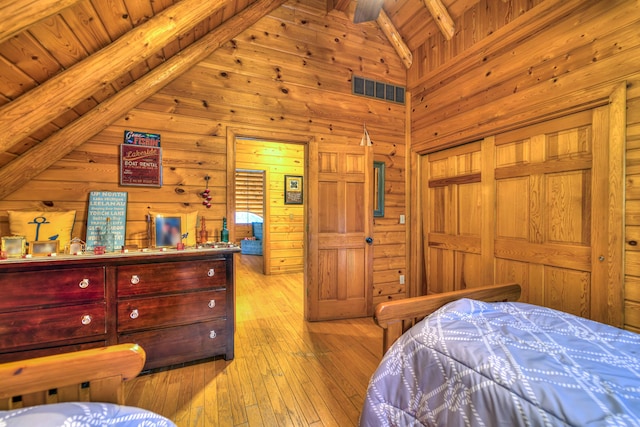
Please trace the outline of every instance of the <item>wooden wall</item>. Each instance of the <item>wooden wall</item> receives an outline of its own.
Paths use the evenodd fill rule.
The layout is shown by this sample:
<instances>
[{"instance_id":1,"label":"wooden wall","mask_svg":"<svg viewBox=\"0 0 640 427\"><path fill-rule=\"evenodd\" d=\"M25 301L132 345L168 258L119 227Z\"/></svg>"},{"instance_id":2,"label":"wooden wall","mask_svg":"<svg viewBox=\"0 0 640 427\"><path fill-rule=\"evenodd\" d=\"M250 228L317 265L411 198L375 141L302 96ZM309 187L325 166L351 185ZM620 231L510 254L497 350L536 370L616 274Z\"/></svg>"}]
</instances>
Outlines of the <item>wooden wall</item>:
<instances>
[{"instance_id":1,"label":"wooden wall","mask_svg":"<svg viewBox=\"0 0 640 427\"><path fill-rule=\"evenodd\" d=\"M459 6L454 1L449 7L449 13L459 17L455 21L455 34L451 41L447 41L441 31L435 31L426 43L418 44L414 52L414 62L408 73L409 81L418 81L427 74L443 66L458 55L473 47L482 40L489 37L512 21L525 14L545 0L479 0L476 4L459 11ZM411 47L417 44L411 39L420 37L420 34L409 35L407 42Z\"/></svg>"},{"instance_id":2,"label":"wooden wall","mask_svg":"<svg viewBox=\"0 0 640 427\"><path fill-rule=\"evenodd\" d=\"M626 328L640 332L640 206L640 77L629 81L627 112L627 130L626 137L627 141L626 164L626 200L625 219L626 223L625 232L625 300L624 315Z\"/></svg>"},{"instance_id":3,"label":"wooden wall","mask_svg":"<svg viewBox=\"0 0 640 427\"><path fill-rule=\"evenodd\" d=\"M273 274L295 272L302 272L304 264L304 205L293 205L284 203L284 175L295 175L304 176L305 146L298 144L248 140L237 140L236 146L235 168L265 170L265 198L266 203L263 229L264 237L263 242L264 270L265 274Z\"/></svg>"},{"instance_id":4,"label":"wooden wall","mask_svg":"<svg viewBox=\"0 0 640 427\"><path fill-rule=\"evenodd\" d=\"M334 11L327 14L325 1L305 0L287 3L226 44L165 88L149 98L106 129L0 202L0 234L8 233L6 209L76 209L78 213L73 235L84 238L88 193L93 190L127 191L129 195L127 242L145 245L146 228L145 215L148 211L199 211L207 220L209 236L218 236L223 216L232 217L228 209L228 173L235 165L228 164L231 135L282 141L327 141L345 144L359 144L365 122L373 140L375 160L385 161L387 174L385 217L376 219L374 240L381 242L375 249L374 271L377 294L389 299L404 296L404 286L397 286L398 278L406 269L406 226L398 223L399 214L406 214L405 106L351 95L352 74L399 85L406 85L406 70L395 51L375 23L353 24L346 14ZM125 129L162 134L164 185L160 188L120 187L118 183L118 149ZM204 208L199 194L205 187L205 175L212 177L209 184L213 197L211 209Z\"/></svg>"},{"instance_id":5,"label":"wooden wall","mask_svg":"<svg viewBox=\"0 0 640 427\"><path fill-rule=\"evenodd\" d=\"M635 154L633 138L635 134L638 71L640 67L640 4L633 0L595 1L567 1L545 0L523 15L498 16L499 21L510 21L480 35L474 28L489 28L480 21L474 26L463 20L456 21L458 30L450 43L433 39L417 50L413 62L419 64L408 73L408 88L412 94L412 150L424 154L474 141L496 133L609 103L609 97L621 83L628 82L629 112L629 155ZM625 315L627 328L640 328L638 314L638 282L633 267L636 262L634 248L627 244L626 264L627 268ZM633 187L634 174L627 177L627 199L630 210L636 197ZM445 54L433 56L429 46L439 46ZM627 210L627 234L632 221L638 219ZM501 2L482 2L487 9ZM621 189L610 197L624 197ZM618 176L621 188L624 176ZM497 15L485 11L487 17Z\"/></svg>"}]
</instances>

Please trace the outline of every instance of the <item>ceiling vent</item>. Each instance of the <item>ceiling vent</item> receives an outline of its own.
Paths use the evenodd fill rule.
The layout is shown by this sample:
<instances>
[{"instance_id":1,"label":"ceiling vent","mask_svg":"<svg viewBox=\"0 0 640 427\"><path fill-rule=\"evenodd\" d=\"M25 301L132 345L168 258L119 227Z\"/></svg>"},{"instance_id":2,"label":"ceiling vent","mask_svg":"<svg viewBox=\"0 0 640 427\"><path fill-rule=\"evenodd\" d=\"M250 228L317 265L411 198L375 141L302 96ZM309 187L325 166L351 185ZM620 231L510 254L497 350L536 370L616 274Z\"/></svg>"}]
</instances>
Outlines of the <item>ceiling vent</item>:
<instances>
[{"instance_id":1,"label":"ceiling vent","mask_svg":"<svg viewBox=\"0 0 640 427\"><path fill-rule=\"evenodd\" d=\"M405 87L393 85L357 76L354 75L352 81L352 93L358 95L369 97L401 104L405 104Z\"/></svg>"}]
</instances>

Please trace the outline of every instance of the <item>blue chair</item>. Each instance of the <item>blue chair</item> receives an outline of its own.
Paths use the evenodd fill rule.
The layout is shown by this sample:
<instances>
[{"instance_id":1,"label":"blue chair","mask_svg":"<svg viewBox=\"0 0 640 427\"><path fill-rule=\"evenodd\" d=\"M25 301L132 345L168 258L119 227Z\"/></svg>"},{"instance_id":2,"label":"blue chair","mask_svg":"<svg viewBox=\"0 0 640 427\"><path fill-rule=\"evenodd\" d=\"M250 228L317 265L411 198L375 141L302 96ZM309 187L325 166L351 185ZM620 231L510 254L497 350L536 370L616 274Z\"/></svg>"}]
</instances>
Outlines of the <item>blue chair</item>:
<instances>
[{"instance_id":1,"label":"blue chair","mask_svg":"<svg viewBox=\"0 0 640 427\"><path fill-rule=\"evenodd\" d=\"M263 223L257 222L252 222L252 233L256 240L245 239L241 241L241 253L249 255L262 255L263 226Z\"/></svg>"}]
</instances>

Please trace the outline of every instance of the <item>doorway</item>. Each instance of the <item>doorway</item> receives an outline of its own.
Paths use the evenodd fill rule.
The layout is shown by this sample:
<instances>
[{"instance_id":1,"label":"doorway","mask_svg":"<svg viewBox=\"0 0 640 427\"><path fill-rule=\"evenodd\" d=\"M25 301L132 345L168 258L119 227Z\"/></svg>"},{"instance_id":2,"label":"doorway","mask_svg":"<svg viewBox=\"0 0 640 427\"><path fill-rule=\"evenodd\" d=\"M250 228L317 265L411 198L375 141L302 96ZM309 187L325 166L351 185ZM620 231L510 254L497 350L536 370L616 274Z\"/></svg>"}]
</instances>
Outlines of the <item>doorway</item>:
<instances>
[{"instance_id":1,"label":"doorway","mask_svg":"<svg viewBox=\"0 0 640 427\"><path fill-rule=\"evenodd\" d=\"M257 213L251 211L257 209L261 203L263 207L262 224L256 221L234 223L234 235L237 242L255 246L260 245L263 263L263 273L266 275L302 272L304 268L305 207L303 202L291 204L286 203L284 190L286 177L294 176L300 177L303 185L306 146L299 143L264 139L235 137L234 200L234 215L240 212ZM245 175L251 175L246 171L253 171L253 177L258 170L263 174L261 202L258 188L254 186L247 198L247 203L239 205L236 179L237 171L241 171ZM252 237L260 239L253 242L241 242L244 237ZM261 228L261 236L256 236L256 227Z\"/></svg>"}]
</instances>

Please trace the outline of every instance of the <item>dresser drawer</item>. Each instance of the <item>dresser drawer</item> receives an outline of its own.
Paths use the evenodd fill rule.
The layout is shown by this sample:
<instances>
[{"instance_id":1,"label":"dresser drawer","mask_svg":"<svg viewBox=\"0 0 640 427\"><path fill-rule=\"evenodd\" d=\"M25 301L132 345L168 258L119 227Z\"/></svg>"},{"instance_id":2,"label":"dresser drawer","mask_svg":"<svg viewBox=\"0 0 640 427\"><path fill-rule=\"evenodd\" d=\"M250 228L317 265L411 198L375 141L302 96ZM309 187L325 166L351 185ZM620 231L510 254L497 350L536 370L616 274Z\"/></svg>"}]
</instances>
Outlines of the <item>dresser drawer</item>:
<instances>
[{"instance_id":1,"label":"dresser drawer","mask_svg":"<svg viewBox=\"0 0 640 427\"><path fill-rule=\"evenodd\" d=\"M85 342L79 344L65 345L55 344L57 345L51 347L6 353L0 353L0 363L11 362L46 356L72 352L95 348L106 347L108 344L106 340Z\"/></svg>"},{"instance_id":2,"label":"dresser drawer","mask_svg":"<svg viewBox=\"0 0 640 427\"><path fill-rule=\"evenodd\" d=\"M121 266L117 268L117 293L118 297L136 296L150 294L175 292L226 286L226 263L224 259L217 260L207 260L184 262L133 265Z\"/></svg>"},{"instance_id":3,"label":"dresser drawer","mask_svg":"<svg viewBox=\"0 0 640 427\"><path fill-rule=\"evenodd\" d=\"M226 299L227 295L225 289L216 291L206 291L160 297L132 299L118 302L118 332L144 329L148 328L170 326L219 318L224 318L226 314Z\"/></svg>"},{"instance_id":4,"label":"dresser drawer","mask_svg":"<svg viewBox=\"0 0 640 427\"><path fill-rule=\"evenodd\" d=\"M149 369L197 360L224 354L231 350L227 348L228 339L225 319L176 327L152 330L143 332L123 334L118 337L118 343L137 343L146 351L146 362L144 368Z\"/></svg>"},{"instance_id":5,"label":"dresser drawer","mask_svg":"<svg viewBox=\"0 0 640 427\"><path fill-rule=\"evenodd\" d=\"M16 309L28 307L85 302L101 300L105 298L105 276L103 267L88 267L86 268L76 268L18 272L8 272L0 274L0 310Z\"/></svg>"},{"instance_id":6,"label":"dresser drawer","mask_svg":"<svg viewBox=\"0 0 640 427\"><path fill-rule=\"evenodd\" d=\"M92 303L94 304L75 305L60 307L0 314L0 348L5 349L53 342L106 334L106 309L105 303Z\"/></svg>"}]
</instances>

